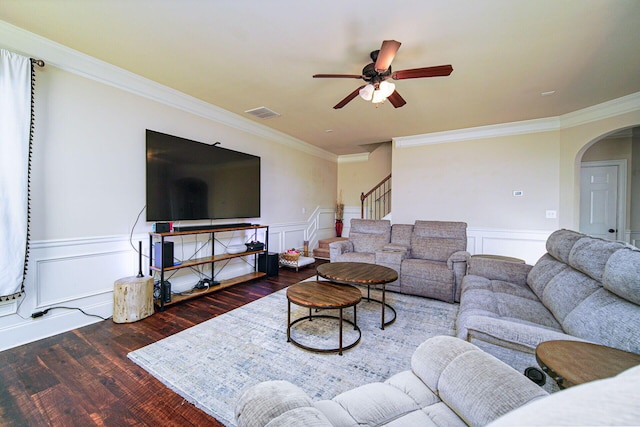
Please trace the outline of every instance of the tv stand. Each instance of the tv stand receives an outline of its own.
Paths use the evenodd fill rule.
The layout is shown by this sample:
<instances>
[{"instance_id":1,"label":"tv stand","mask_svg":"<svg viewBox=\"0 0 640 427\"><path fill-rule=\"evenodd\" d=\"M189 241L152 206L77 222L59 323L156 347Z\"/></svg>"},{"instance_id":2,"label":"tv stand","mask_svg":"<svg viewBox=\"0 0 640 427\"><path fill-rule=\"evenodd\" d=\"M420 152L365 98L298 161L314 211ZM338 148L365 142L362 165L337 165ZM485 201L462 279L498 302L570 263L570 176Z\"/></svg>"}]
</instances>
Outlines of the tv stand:
<instances>
[{"instance_id":1,"label":"tv stand","mask_svg":"<svg viewBox=\"0 0 640 427\"><path fill-rule=\"evenodd\" d=\"M174 227L174 231L177 232L205 231L215 230L218 231L222 229L237 229L249 227L252 225L249 223L234 223L232 224L227 224L205 225L198 225L176 226Z\"/></svg>"},{"instance_id":2,"label":"tv stand","mask_svg":"<svg viewBox=\"0 0 640 427\"><path fill-rule=\"evenodd\" d=\"M253 255L254 259L254 271L252 272L217 282L211 278L209 288L197 289L188 294L172 295L170 301L165 301L166 286L160 286L160 297L153 300L162 312L165 307L190 299L204 295L238 284L266 276L266 272L258 271L257 255L262 253L267 254L268 250L268 244L269 226L261 225L253 225L244 223L213 226L217 228L198 229L184 230L169 232L149 232L149 273L152 277L154 272L160 273L160 283L165 283L165 272L207 264L211 264L212 277L214 272L214 266L216 262ZM259 250L249 250L235 254L224 253L219 255L214 253L215 244L212 244L212 251L211 256L193 259L183 260L177 265L158 267L154 266L154 241L160 241L164 247L165 238L169 237L198 234L210 234L213 241L215 233L243 230L254 230L254 240L259 229L265 229L265 237L264 248Z\"/></svg>"}]
</instances>

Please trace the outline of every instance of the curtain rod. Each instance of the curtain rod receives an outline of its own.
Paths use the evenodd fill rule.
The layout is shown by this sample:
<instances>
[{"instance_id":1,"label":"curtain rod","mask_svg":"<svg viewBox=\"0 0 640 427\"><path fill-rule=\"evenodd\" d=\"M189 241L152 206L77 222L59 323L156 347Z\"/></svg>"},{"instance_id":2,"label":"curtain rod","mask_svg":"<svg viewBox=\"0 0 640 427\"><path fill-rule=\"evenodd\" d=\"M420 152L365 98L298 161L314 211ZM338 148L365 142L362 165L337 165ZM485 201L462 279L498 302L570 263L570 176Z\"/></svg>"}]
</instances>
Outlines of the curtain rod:
<instances>
[{"instance_id":1,"label":"curtain rod","mask_svg":"<svg viewBox=\"0 0 640 427\"><path fill-rule=\"evenodd\" d=\"M45 62L44 61L40 59L30 58L32 63L40 67L44 67L45 66Z\"/></svg>"}]
</instances>

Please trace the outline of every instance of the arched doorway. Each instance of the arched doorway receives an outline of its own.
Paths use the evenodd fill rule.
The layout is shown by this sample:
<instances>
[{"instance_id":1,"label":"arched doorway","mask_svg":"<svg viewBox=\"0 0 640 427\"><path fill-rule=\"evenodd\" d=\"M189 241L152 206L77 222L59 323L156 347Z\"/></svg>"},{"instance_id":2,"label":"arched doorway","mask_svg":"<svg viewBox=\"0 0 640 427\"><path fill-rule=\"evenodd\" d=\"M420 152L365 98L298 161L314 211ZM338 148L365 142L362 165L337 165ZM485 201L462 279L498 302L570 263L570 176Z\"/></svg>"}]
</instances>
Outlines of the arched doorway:
<instances>
[{"instance_id":1,"label":"arched doorway","mask_svg":"<svg viewBox=\"0 0 640 427\"><path fill-rule=\"evenodd\" d=\"M640 178L640 126L618 130L608 134L593 142L582 152L580 174L580 231L587 234L611 240L620 240L632 243L640 242L640 181L636 177Z\"/></svg>"}]
</instances>

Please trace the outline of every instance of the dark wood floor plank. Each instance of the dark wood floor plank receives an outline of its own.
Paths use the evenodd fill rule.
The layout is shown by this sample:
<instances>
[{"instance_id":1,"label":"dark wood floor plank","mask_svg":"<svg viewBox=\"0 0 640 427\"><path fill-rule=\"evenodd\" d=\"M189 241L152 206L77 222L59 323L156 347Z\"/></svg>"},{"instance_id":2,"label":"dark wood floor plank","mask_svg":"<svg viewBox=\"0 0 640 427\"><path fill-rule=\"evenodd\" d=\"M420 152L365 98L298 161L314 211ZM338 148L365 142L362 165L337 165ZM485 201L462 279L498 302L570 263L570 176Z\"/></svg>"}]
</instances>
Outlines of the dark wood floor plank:
<instances>
[{"instance_id":1,"label":"dark wood floor plank","mask_svg":"<svg viewBox=\"0 0 640 427\"><path fill-rule=\"evenodd\" d=\"M278 276L266 277L244 284L238 285L172 306L143 320L128 324L116 324L109 320L101 322L8 350L0 353L0 427L51 425L56 426L220 426L223 425L170 390L154 377L127 358L128 353L263 297L311 276L316 272L312 267L297 271L290 269L280 269Z\"/></svg>"}]
</instances>

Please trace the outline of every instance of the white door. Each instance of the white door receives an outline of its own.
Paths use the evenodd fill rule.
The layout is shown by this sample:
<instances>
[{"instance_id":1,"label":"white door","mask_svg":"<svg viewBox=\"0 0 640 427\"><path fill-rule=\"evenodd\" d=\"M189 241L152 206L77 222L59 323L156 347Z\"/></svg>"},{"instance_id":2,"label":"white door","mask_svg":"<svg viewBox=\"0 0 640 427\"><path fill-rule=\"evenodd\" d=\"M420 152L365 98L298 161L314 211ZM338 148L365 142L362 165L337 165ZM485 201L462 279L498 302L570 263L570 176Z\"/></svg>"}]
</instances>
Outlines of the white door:
<instances>
[{"instance_id":1,"label":"white door","mask_svg":"<svg viewBox=\"0 0 640 427\"><path fill-rule=\"evenodd\" d=\"M618 239L618 171L618 166L583 166L581 170L580 195L580 231L589 235L611 240Z\"/></svg>"}]
</instances>

